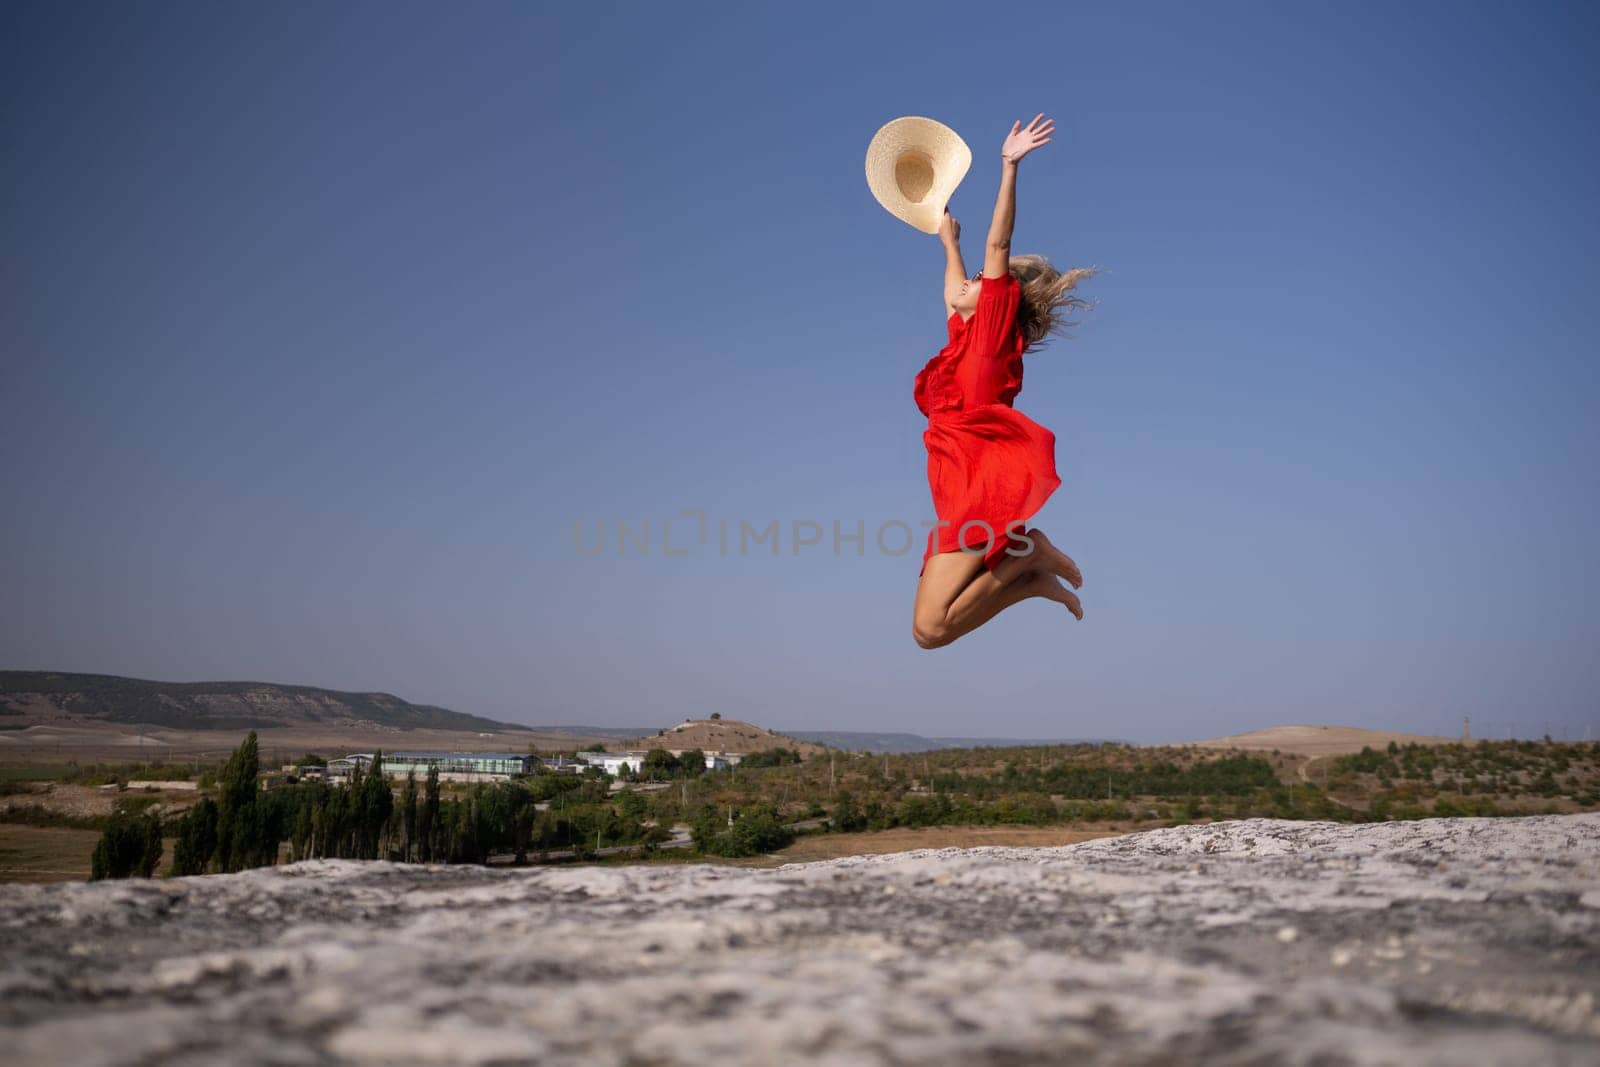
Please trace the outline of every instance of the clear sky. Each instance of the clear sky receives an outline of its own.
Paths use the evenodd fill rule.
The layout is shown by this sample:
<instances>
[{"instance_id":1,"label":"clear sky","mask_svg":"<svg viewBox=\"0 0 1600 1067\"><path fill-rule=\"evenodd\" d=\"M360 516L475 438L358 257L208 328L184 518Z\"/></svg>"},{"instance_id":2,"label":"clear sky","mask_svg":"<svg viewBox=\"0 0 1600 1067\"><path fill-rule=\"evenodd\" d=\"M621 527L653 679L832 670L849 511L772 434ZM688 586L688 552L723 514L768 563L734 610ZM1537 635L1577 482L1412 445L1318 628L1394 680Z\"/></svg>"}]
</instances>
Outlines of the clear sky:
<instances>
[{"instance_id":1,"label":"clear sky","mask_svg":"<svg viewBox=\"0 0 1600 1067\"><path fill-rule=\"evenodd\" d=\"M374 689L518 722L653 726L715 711L779 728L1178 740L1301 721L1440 732L1600 735L1600 626L1594 604L1600 521L1600 202L1596 196L1600 15L1592 4L1083 4L1029 5L7 4L0 11L0 356L3 368L0 666ZM1105 269L1078 337L1030 356L1019 408L1056 432L1063 486L1037 520L1084 568L1084 623L1043 601L1024 604L946 650L920 651L909 633L919 555L880 552L877 527L932 518L912 378L944 341L939 243L887 215L868 194L861 162L874 129L904 113L935 116L967 138L976 161L952 203L976 263L1009 123L1043 111L1057 118L1057 139L1022 165L1015 249ZM738 552L739 522L780 524L780 554ZM616 524L649 521L650 551L617 553ZM573 524L608 533L603 555L579 554ZM794 521L819 523L823 544L792 551ZM699 546L685 508L705 511L711 537ZM868 541L833 552L833 522ZM662 556L662 520L688 555Z\"/></svg>"}]
</instances>

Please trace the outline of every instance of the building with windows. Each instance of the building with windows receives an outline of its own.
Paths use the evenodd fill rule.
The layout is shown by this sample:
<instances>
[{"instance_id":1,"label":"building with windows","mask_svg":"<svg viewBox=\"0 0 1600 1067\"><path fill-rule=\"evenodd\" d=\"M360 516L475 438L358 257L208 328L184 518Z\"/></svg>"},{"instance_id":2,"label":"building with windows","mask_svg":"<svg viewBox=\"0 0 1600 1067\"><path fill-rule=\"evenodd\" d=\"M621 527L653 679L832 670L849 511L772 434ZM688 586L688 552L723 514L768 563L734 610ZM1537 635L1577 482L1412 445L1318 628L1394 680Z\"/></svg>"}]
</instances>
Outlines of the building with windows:
<instances>
[{"instance_id":1,"label":"building with windows","mask_svg":"<svg viewBox=\"0 0 1600 1067\"><path fill-rule=\"evenodd\" d=\"M583 751L576 754L578 760L602 770L608 775L617 776L625 765L634 773L639 773L648 754L646 749L620 752ZM737 763L743 757L739 754L719 752L702 752L706 771L725 770ZM676 759L688 750L668 750Z\"/></svg>"},{"instance_id":2,"label":"building with windows","mask_svg":"<svg viewBox=\"0 0 1600 1067\"><path fill-rule=\"evenodd\" d=\"M401 778L413 773L420 779L436 768L442 781L461 781L507 780L512 777L534 773L538 759L530 754L518 753L396 752L383 755L383 771L386 777ZM364 768L370 765L374 757L372 753L357 753L329 761L326 772L330 780L348 777L358 765Z\"/></svg>"},{"instance_id":3,"label":"building with windows","mask_svg":"<svg viewBox=\"0 0 1600 1067\"><path fill-rule=\"evenodd\" d=\"M605 774L615 776L622 773L624 766L634 773L639 772L647 753L643 751L609 752L587 751L577 753L577 758L584 761L591 766L599 767Z\"/></svg>"}]
</instances>

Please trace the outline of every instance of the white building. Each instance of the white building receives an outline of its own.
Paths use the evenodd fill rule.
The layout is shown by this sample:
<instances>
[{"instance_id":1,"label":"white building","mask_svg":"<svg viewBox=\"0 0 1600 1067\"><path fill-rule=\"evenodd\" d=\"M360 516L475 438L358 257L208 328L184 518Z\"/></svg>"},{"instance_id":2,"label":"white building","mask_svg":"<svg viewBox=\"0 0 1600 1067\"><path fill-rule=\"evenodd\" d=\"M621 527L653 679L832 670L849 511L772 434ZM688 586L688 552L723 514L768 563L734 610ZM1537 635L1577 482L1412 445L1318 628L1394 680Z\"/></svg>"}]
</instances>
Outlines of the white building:
<instances>
[{"instance_id":1,"label":"white building","mask_svg":"<svg viewBox=\"0 0 1600 1067\"><path fill-rule=\"evenodd\" d=\"M578 752L577 758L586 761L589 765L599 767L605 774L615 776L621 774L625 766L633 773L639 772L646 755L645 751L612 752Z\"/></svg>"},{"instance_id":2,"label":"white building","mask_svg":"<svg viewBox=\"0 0 1600 1067\"><path fill-rule=\"evenodd\" d=\"M584 751L576 753L576 758L601 769L608 775L617 776L625 765L635 774L640 772L649 750L632 750L621 752ZM702 751L706 771L726 770L735 765L742 759L742 754L717 751ZM680 757L690 749L668 750L675 759Z\"/></svg>"}]
</instances>

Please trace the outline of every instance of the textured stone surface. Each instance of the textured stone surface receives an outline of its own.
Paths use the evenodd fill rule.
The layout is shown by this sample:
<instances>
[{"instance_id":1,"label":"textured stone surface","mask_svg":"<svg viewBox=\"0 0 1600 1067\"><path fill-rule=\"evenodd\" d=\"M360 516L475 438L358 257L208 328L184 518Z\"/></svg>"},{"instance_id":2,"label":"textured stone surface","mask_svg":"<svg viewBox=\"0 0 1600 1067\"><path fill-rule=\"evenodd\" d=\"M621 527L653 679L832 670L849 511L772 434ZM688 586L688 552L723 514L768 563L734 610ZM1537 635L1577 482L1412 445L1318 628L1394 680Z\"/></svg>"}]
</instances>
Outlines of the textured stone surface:
<instances>
[{"instance_id":1,"label":"textured stone surface","mask_svg":"<svg viewBox=\"0 0 1600 1067\"><path fill-rule=\"evenodd\" d=\"M137 883L8 887L0 895L0 1061L31 1064L568 1063L581 1065L822 1061L835 1064L1168 1064L1196 1059L1237 1064L1600 1063L1600 814L1508 820L1448 819L1364 826L1253 820L1161 830L1056 849L943 850L755 870L692 866L496 870L321 862L232 876Z\"/></svg>"}]
</instances>

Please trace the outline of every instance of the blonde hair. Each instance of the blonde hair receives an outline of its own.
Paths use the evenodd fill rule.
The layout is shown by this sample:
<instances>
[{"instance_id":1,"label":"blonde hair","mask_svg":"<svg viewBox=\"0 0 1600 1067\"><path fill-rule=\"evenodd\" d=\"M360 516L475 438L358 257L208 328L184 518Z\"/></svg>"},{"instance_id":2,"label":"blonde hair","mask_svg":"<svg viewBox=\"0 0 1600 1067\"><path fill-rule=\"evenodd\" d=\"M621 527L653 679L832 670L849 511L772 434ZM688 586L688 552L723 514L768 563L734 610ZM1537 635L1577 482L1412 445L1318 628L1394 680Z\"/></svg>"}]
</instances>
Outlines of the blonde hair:
<instances>
[{"instance_id":1,"label":"blonde hair","mask_svg":"<svg viewBox=\"0 0 1600 1067\"><path fill-rule=\"evenodd\" d=\"M1078 324L1068 318L1074 309L1088 309L1093 305L1072 293L1078 284L1098 273L1094 268L1074 268L1064 272L1057 270L1046 257L1038 255L1020 255L1009 258L1009 271L1019 282L1021 290L1016 322L1023 338L1025 351L1040 347L1053 335L1065 335L1066 328Z\"/></svg>"}]
</instances>

